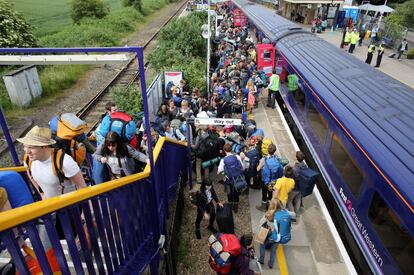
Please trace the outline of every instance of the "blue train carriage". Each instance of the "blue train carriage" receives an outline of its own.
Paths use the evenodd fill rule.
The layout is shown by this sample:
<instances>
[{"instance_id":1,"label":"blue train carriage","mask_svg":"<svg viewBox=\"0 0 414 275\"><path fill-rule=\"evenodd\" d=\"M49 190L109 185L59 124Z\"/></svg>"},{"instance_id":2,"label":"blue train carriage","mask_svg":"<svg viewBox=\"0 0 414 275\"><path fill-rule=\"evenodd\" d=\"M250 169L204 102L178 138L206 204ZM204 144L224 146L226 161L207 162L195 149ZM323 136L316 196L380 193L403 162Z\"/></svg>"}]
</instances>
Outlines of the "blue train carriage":
<instances>
[{"instance_id":1,"label":"blue train carriage","mask_svg":"<svg viewBox=\"0 0 414 275\"><path fill-rule=\"evenodd\" d=\"M347 54L316 36L298 28L298 26L266 9L256 5L240 5L254 26L274 43L277 51L276 58L281 59L287 72L299 76L299 90L290 93L284 85L281 92L289 113L320 170L349 228L371 271L377 274L414 274L414 186L414 111L414 90Z\"/></svg>"}]
</instances>

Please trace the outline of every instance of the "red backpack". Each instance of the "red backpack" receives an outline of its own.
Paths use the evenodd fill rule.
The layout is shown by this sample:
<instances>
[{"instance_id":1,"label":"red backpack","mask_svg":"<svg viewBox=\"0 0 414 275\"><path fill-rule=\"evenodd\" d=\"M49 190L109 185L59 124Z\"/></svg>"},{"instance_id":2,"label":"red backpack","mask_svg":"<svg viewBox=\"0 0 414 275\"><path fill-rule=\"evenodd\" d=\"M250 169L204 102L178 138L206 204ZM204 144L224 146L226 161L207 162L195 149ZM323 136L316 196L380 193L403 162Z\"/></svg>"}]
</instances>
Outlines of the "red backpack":
<instances>
[{"instance_id":1,"label":"red backpack","mask_svg":"<svg viewBox=\"0 0 414 275\"><path fill-rule=\"evenodd\" d=\"M209 258L209 263L211 268L216 272L220 274L230 274L233 259L238 256L241 252L241 246L239 240L236 235L232 234L224 234L218 233L218 234L210 236L208 240L210 253Z\"/></svg>"}]
</instances>

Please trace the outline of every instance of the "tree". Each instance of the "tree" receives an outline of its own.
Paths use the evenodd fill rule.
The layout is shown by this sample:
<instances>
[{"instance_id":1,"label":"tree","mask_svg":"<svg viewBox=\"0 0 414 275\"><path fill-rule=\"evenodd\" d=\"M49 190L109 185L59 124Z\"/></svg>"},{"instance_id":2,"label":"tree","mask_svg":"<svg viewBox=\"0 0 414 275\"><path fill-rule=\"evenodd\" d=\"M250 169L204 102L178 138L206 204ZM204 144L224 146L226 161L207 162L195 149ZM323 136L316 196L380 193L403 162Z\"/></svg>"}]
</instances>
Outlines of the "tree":
<instances>
[{"instance_id":1,"label":"tree","mask_svg":"<svg viewBox=\"0 0 414 275\"><path fill-rule=\"evenodd\" d=\"M137 11L142 12L142 0L123 0L123 5L126 6L130 6L134 7Z\"/></svg>"},{"instance_id":2,"label":"tree","mask_svg":"<svg viewBox=\"0 0 414 275\"><path fill-rule=\"evenodd\" d=\"M32 28L19 13L13 10L11 5L7 2L3 0L0 0L0 47L37 47L35 35L33 35Z\"/></svg>"},{"instance_id":3,"label":"tree","mask_svg":"<svg viewBox=\"0 0 414 275\"><path fill-rule=\"evenodd\" d=\"M82 18L87 17L97 18L99 19L105 17L109 12L109 6L101 0L73 0L72 3L71 16L74 22L75 23L79 23Z\"/></svg>"}]
</instances>

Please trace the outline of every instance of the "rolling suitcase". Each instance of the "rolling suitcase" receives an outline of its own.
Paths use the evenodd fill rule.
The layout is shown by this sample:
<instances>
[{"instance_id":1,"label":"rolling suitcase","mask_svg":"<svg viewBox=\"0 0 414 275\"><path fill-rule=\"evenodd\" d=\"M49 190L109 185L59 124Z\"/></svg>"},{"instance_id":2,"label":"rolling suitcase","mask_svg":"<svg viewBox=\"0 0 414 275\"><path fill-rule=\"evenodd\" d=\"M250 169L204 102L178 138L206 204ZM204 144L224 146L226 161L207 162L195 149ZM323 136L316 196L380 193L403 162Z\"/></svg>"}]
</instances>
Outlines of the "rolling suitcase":
<instances>
[{"instance_id":1,"label":"rolling suitcase","mask_svg":"<svg viewBox=\"0 0 414 275\"><path fill-rule=\"evenodd\" d=\"M394 58L396 55L396 53L394 52L390 54L389 55L390 58Z\"/></svg>"},{"instance_id":2,"label":"rolling suitcase","mask_svg":"<svg viewBox=\"0 0 414 275\"><path fill-rule=\"evenodd\" d=\"M232 205L226 202L222 208L218 207L217 206L216 213L216 221L218 226L219 232L227 234L234 234L234 222L232 210Z\"/></svg>"}]
</instances>

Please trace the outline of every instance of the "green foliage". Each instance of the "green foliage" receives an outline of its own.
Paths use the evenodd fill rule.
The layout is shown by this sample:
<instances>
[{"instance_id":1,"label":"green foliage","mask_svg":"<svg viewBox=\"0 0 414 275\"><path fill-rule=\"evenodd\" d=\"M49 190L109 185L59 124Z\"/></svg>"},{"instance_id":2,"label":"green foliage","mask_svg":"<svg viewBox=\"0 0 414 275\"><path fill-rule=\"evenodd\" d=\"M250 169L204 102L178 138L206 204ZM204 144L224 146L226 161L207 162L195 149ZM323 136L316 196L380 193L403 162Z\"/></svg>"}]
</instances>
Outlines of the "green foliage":
<instances>
[{"instance_id":1,"label":"green foliage","mask_svg":"<svg viewBox=\"0 0 414 275\"><path fill-rule=\"evenodd\" d=\"M411 0L399 5L398 5L394 13L393 13L388 16L388 20L396 24L398 24L404 27L409 28L414 28L414 0Z\"/></svg>"},{"instance_id":2,"label":"green foliage","mask_svg":"<svg viewBox=\"0 0 414 275\"><path fill-rule=\"evenodd\" d=\"M34 35L39 38L43 36L55 33L61 30L65 27L73 24L70 14L71 8L71 1L67 0L36 0L34 5L34 0L12 0L14 8L21 13L34 28ZM102 0L110 6L110 12L120 10L122 7L121 1L107 0Z\"/></svg>"},{"instance_id":3,"label":"green foliage","mask_svg":"<svg viewBox=\"0 0 414 275\"><path fill-rule=\"evenodd\" d=\"M407 54L407 59L414 59L414 48L411 48Z\"/></svg>"},{"instance_id":4,"label":"green foliage","mask_svg":"<svg viewBox=\"0 0 414 275\"><path fill-rule=\"evenodd\" d=\"M36 47L36 39L33 34L32 28L19 13L13 10L11 5L7 2L3 0L0 0L0 47Z\"/></svg>"},{"instance_id":5,"label":"green foliage","mask_svg":"<svg viewBox=\"0 0 414 275\"><path fill-rule=\"evenodd\" d=\"M201 35L201 27L206 21L207 13L191 13L189 16L178 19L170 24L160 33L157 49L150 54L149 59L150 63L157 71L174 70L183 71L190 88L197 87L204 91L205 87L205 72L206 66L205 62L207 49L206 41Z\"/></svg>"},{"instance_id":6,"label":"green foliage","mask_svg":"<svg viewBox=\"0 0 414 275\"><path fill-rule=\"evenodd\" d=\"M138 11L142 12L142 0L123 0L123 5L126 6L131 6L133 7Z\"/></svg>"},{"instance_id":7,"label":"green foliage","mask_svg":"<svg viewBox=\"0 0 414 275\"><path fill-rule=\"evenodd\" d=\"M135 30L137 22L143 21L143 16L132 7L128 7L114 12L102 19L93 19L89 18L81 20L79 25L73 25L66 27L61 31L57 33L43 37L40 41L40 45L48 47L63 47L86 46L117 46L125 35Z\"/></svg>"},{"instance_id":8,"label":"green foliage","mask_svg":"<svg viewBox=\"0 0 414 275\"><path fill-rule=\"evenodd\" d=\"M97 18L99 19L105 17L109 12L109 5L108 5L101 0L72 0L71 16L73 20L75 23L79 23L82 18L88 17L93 18Z\"/></svg>"},{"instance_id":9,"label":"green foliage","mask_svg":"<svg viewBox=\"0 0 414 275\"><path fill-rule=\"evenodd\" d=\"M386 18L384 26L384 36L391 38L394 42L400 40L403 31L403 27L396 21L394 17L388 16L390 17Z\"/></svg>"},{"instance_id":10,"label":"green foliage","mask_svg":"<svg viewBox=\"0 0 414 275\"><path fill-rule=\"evenodd\" d=\"M134 115L142 111L143 109L143 105L141 93L136 87L137 86L133 86L127 89L123 87L118 86L111 89L112 97L116 104L117 104L118 108L130 114Z\"/></svg>"},{"instance_id":11,"label":"green foliage","mask_svg":"<svg viewBox=\"0 0 414 275\"><path fill-rule=\"evenodd\" d=\"M88 70L89 65L65 65L63 66L49 66L45 67L40 71L39 76L43 91L43 96L49 96L58 93L76 83L82 74Z\"/></svg>"}]
</instances>

